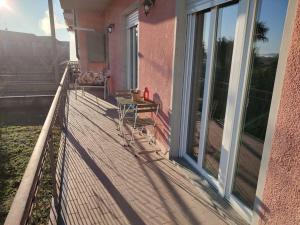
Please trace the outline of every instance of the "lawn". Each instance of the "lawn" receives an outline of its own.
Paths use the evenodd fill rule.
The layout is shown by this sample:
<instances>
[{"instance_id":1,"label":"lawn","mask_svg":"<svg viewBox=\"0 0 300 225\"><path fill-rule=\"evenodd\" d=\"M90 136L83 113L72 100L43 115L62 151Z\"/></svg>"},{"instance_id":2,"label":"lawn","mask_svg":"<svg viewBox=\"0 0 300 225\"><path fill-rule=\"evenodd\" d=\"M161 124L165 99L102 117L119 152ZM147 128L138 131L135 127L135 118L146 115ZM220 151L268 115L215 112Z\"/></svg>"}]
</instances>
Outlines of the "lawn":
<instances>
[{"instance_id":1,"label":"lawn","mask_svg":"<svg viewBox=\"0 0 300 225\"><path fill-rule=\"evenodd\" d=\"M41 126L36 125L34 126L19 126L14 125L10 126L4 126L0 128L0 135L1 140L0 145L0 224L3 224L17 189L19 185L37 139L41 129Z\"/></svg>"},{"instance_id":2,"label":"lawn","mask_svg":"<svg viewBox=\"0 0 300 225\"><path fill-rule=\"evenodd\" d=\"M6 217L27 165L40 132L46 116L46 109L39 110L24 109L18 110L8 111L4 113L0 113L0 175L0 224L4 223ZM38 205L35 205L32 215L33 220L29 224L48 224L48 220L50 205L52 194L52 186L49 162L49 156L47 156L45 167L38 194ZM60 135L59 128L54 130L55 146L57 150Z\"/></svg>"}]
</instances>

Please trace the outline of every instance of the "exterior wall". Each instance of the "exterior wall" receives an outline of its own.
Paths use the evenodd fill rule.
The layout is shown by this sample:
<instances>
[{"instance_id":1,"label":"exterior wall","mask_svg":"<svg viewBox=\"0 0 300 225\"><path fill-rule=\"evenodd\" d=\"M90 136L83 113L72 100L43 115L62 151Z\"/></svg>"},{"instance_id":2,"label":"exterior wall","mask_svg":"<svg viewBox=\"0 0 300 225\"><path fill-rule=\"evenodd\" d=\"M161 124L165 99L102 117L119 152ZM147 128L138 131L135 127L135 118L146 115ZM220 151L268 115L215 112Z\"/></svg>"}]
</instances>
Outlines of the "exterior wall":
<instances>
[{"instance_id":1,"label":"exterior wall","mask_svg":"<svg viewBox=\"0 0 300 225\"><path fill-rule=\"evenodd\" d=\"M156 1L156 4L147 17L141 9L140 13L139 44L139 89L143 90L146 86L150 92L150 96L155 102L160 103L160 111L159 115L160 121L157 127L157 137L160 143L165 150L169 150L170 126L170 117L172 81L173 58L174 48L175 22L175 0L166 0L162 1Z\"/></svg>"},{"instance_id":2,"label":"exterior wall","mask_svg":"<svg viewBox=\"0 0 300 225\"><path fill-rule=\"evenodd\" d=\"M277 120L273 139L262 202L264 210L261 215L260 224L300 224L300 132L300 91L300 0L298 0L298 7L294 30L285 74ZM155 7L151 9L150 13L146 18L141 5L139 10L139 89L143 90L146 86L150 91L150 97L161 104L157 137L166 152L169 148L171 107L173 62L174 46L176 0L165 0L156 2ZM126 16L130 11L131 5L135 5L139 1L131 0L124 0L120 1L114 0L104 13L93 11L79 11L78 16L79 26L89 27L102 30L110 24L115 24L113 31L109 36L109 56L112 91L126 88L126 34L125 24ZM78 32L80 61L83 70L99 70L104 68L105 64L91 64L87 62L87 54L85 46L86 41L85 32ZM180 87L182 76L177 82ZM175 89L176 95L180 95L179 91ZM184 45L180 51L184 52ZM183 57L179 54L177 58ZM179 122L174 119L174 123ZM180 118L179 114L176 118Z\"/></svg>"},{"instance_id":3,"label":"exterior wall","mask_svg":"<svg viewBox=\"0 0 300 225\"><path fill-rule=\"evenodd\" d=\"M113 2L106 11L105 18L105 27L109 26L110 23L115 25L113 29L112 33L108 34L109 61L111 74L111 81L112 91L120 89L126 89L127 82L126 77L126 70L127 68L125 55L126 45L126 31L125 26L126 14L128 10L128 7L136 2L135 0L124 0L120 1L113 1Z\"/></svg>"},{"instance_id":4,"label":"exterior wall","mask_svg":"<svg viewBox=\"0 0 300 225\"><path fill-rule=\"evenodd\" d=\"M122 1L113 1L104 12L85 10L81 10L77 12L77 26L87 28L93 28L97 30L104 31L110 24L114 24L113 32L108 35L108 53L111 77L111 88L112 92L119 89L127 89L127 78L126 39L126 16L134 10L139 9L139 64L138 66L139 70L138 87L142 90L147 87L150 93L150 98L161 104L156 136L159 143L163 148L165 153L169 150L170 122L171 93L172 85L173 52L175 27L175 0L157 1L155 7L152 8L149 15L145 16L143 7L140 1L132 0L124 0ZM87 55L86 35L87 31L78 31L78 37L80 64L82 72L89 71L97 71L102 70L106 67L106 63L89 63Z\"/></svg>"},{"instance_id":5,"label":"exterior wall","mask_svg":"<svg viewBox=\"0 0 300 225\"><path fill-rule=\"evenodd\" d=\"M300 1L298 0L297 13L293 33L292 40L289 52L283 85L281 98L275 130L272 143L272 147L263 196L263 205L264 211L261 218L260 224L300 224L300 160L300 113L299 115L300 107L300 26Z\"/></svg>"},{"instance_id":6,"label":"exterior wall","mask_svg":"<svg viewBox=\"0 0 300 225\"><path fill-rule=\"evenodd\" d=\"M175 0L166 0L164 1L157 1L155 7L152 8L149 15L145 16L144 11L142 6L139 7L139 69L138 88L143 91L146 86L149 90L150 94L150 98L159 103L161 107L159 115L159 120L156 136L165 154L169 148L170 127L169 129L172 79L174 35L175 31ZM126 51L126 32L125 28L126 14L130 13L129 6L137 2L132 0L115 1L106 12L106 17L105 22L107 27L111 23L116 24L113 31L109 36L109 57L112 80L112 88L113 90L126 88Z\"/></svg>"},{"instance_id":7,"label":"exterior wall","mask_svg":"<svg viewBox=\"0 0 300 225\"><path fill-rule=\"evenodd\" d=\"M104 28L104 13L99 11L91 10L81 10L76 12L77 20L77 27L92 28L96 30L96 31L100 31L103 32ZM87 36L87 32L91 32L89 31L77 31L78 33L78 48L80 60L79 59L81 69L83 72L90 71L97 72L101 71L106 67L105 63L92 63L88 62L88 55L86 42Z\"/></svg>"}]
</instances>

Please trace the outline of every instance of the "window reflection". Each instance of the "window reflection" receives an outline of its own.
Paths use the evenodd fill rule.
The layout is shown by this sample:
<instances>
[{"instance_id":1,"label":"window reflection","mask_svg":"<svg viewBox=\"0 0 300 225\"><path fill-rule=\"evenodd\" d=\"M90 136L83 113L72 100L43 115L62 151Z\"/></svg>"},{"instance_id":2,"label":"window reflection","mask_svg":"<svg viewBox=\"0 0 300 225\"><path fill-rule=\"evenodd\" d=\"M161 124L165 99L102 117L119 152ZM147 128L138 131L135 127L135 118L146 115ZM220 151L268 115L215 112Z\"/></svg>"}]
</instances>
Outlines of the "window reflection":
<instances>
[{"instance_id":1,"label":"window reflection","mask_svg":"<svg viewBox=\"0 0 300 225\"><path fill-rule=\"evenodd\" d=\"M231 4L219 8L218 13L218 27L216 49L214 64L214 70L213 77L214 81L212 85L210 111L208 119L208 129L204 160L204 169L216 178L218 177L219 165L221 152L224 123L227 99L229 79L230 78L231 64L234 41L236 20L237 21L238 4Z\"/></svg>"},{"instance_id":2,"label":"window reflection","mask_svg":"<svg viewBox=\"0 0 300 225\"><path fill-rule=\"evenodd\" d=\"M188 149L187 153L193 160L197 161L199 150L200 130L200 126L202 110L202 103L204 87L204 83L206 66L208 38L210 20L211 12L201 12L196 15L195 40L195 45L193 65L193 71L191 95L192 96L191 103L191 111L190 119L189 128L190 126L189 134Z\"/></svg>"},{"instance_id":3,"label":"window reflection","mask_svg":"<svg viewBox=\"0 0 300 225\"><path fill-rule=\"evenodd\" d=\"M254 203L258 177L264 142L268 119L278 59L279 50L286 10L288 1L284 0L272 1L274 0L262 0L256 23L256 30L254 36L254 43L252 53L252 68L250 71L250 75L248 87L248 94L244 108L244 119L240 139L240 143L238 151L237 165L233 189L232 192L237 198L252 209Z\"/></svg>"}]
</instances>

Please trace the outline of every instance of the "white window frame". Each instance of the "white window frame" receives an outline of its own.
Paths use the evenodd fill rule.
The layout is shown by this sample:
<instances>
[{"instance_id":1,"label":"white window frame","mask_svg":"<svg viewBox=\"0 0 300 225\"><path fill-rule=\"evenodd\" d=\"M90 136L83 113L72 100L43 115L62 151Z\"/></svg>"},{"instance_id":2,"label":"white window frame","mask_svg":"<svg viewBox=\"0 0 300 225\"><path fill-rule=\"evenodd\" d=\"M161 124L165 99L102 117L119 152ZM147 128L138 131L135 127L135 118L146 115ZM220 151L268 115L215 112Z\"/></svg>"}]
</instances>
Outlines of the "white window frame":
<instances>
[{"instance_id":1,"label":"white window frame","mask_svg":"<svg viewBox=\"0 0 300 225\"><path fill-rule=\"evenodd\" d=\"M233 207L250 223L252 219L253 215L253 210L246 206L232 194L233 185L236 166L236 162L239 148L239 144L241 131L243 125L242 123L244 111L244 102L246 101L247 93L247 87L250 74L252 52L253 42L253 36L255 25L257 9L257 4L258 0L250 1L250 4L248 4L248 14L245 18L245 24L246 26L243 32L244 36L243 35L244 42L242 46L239 47L242 49L240 60L240 62L237 62L240 67L239 75L238 84L236 81L234 85L237 89L236 103L232 114L230 120L234 121L232 125L230 133L232 136L228 142L228 146L231 152L228 152L227 162L226 179L225 192L225 196Z\"/></svg>"},{"instance_id":2,"label":"white window frame","mask_svg":"<svg viewBox=\"0 0 300 225\"><path fill-rule=\"evenodd\" d=\"M138 12L139 14L138 8L127 15L126 20L126 51L127 71L127 89L131 89L132 88L131 84L133 83L132 80L133 79L132 75L131 66L129 66L131 63L131 58L130 51L131 53L130 44L130 29L136 26L137 28L137 33L138 37L137 44L137 51L139 51L139 19ZM137 73L136 78L137 90L139 87L139 58L137 55Z\"/></svg>"},{"instance_id":3,"label":"white window frame","mask_svg":"<svg viewBox=\"0 0 300 225\"><path fill-rule=\"evenodd\" d=\"M198 171L215 187L221 196L226 198L237 212L251 224L253 214L253 210L247 207L231 194L232 190L241 128L242 124L244 102L246 98L248 81L250 75L249 70L251 66L251 50L252 52L254 26L256 18L258 0L251 1L249 0L239 0L238 16L236 26L231 68L226 109L222 143L221 157L220 159L218 180L207 173L203 168L203 163L205 143L207 132L207 120L208 116L212 75L211 71L213 66L214 46L211 45L215 42L216 22L216 12L218 5L231 1L229 0L216 0L214 1L198 1L194 6L188 5L187 10L188 23L187 28L187 38L185 64L184 86L182 106L181 135L179 156L185 159ZM192 76L193 55L195 32L195 12L211 8L211 22L210 41L208 49L210 49L206 66L204 96L203 99L203 108L201 122L199 150L198 161L196 162L186 153L187 147L187 140L189 120L191 82ZM236 93L231 96L230 93Z\"/></svg>"}]
</instances>

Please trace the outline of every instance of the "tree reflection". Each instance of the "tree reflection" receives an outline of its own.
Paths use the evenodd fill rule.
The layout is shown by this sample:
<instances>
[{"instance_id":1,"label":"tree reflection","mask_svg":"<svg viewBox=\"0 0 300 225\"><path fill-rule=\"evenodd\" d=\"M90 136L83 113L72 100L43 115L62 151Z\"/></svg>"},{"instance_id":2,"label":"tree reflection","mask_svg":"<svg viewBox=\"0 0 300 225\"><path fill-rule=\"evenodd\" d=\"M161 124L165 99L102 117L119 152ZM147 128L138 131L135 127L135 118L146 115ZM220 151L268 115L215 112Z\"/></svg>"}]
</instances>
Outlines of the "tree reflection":
<instances>
[{"instance_id":1,"label":"tree reflection","mask_svg":"<svg viewBox=\"0 0 300 225\"><path fill-rule=\"evenodd\" d=\"M266 42L269 40L267 36L266 35L269 30L270 29L266 26L265 22L262 21L258 21L256 24L256 33L255 38L257 41L261 41Z\"/></svg>"},{"instance_id":2,"label":"tree reflection","mask_svg":"<svg viewBox=\"0 0 300 225\"><path fill-rule=\"evenodd\" d=\"M278 58L278 54L264 56L259 53L259 49L256 44L253 49L252 83L249 92L248 112L245 124L244 131L263 141L264 139L266 126L272 94L274 82L274 76L276 72ZM215 80L218 81L215 88L215 98L218 104L212 116L222 124L225 122L220 120L224 117L226 107L227 97L224 93L228 88L229 80L225 79L229 77L231 67L230 66L233 48L234 40L222 37L217 40L216 46L217 51L215 63L217 63L215 68L216 76ZM254 42L267 42L270 40L267 36L269 29L263 21L256 22L256 30L254 38ZM203 52L205 52L205 48L203 48Z\"/></svg>"}]
</instances>

